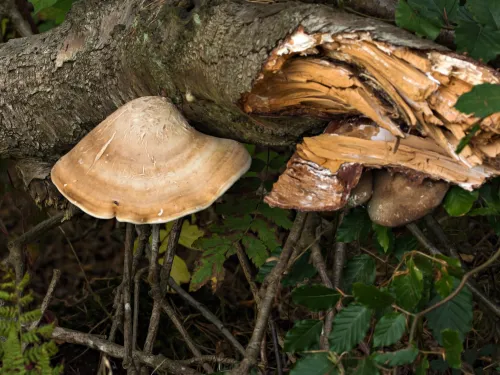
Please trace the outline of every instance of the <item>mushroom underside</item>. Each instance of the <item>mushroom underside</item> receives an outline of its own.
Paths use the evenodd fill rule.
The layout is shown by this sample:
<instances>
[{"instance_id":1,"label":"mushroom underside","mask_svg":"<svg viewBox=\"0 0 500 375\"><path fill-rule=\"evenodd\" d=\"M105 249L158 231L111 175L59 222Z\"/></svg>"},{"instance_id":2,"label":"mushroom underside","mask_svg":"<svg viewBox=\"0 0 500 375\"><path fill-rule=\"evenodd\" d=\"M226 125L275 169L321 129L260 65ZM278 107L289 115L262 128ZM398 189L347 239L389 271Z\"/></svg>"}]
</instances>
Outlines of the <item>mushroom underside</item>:
<instances>
[{"instance_id":1,"label":"mushroom underside","mask_svg":"<svg viewBox=\"0 0 500 375\"><path fill-rule=\"evenodd\" d=\"M265 199L271 206L309 211L330 211L365 203L374 193L368 210L373 219L387 226L400 225L419 218L440 203L450 183L468 190L477 188L490 178L500 174L500 112L483 119L459 112L454 106L459 97L480 83L499 83L499 75L494 69L451 52L412 49L374 40L369 32L354 32L335 35L308 34L300 27L273 51L255 81L251 91L242 95L242 107L247 113L262 116L303 116L319 118L329 122L323 134L304 138L289 161L286 169ZM415 200L414 207L404 206L410 214L406 220L376 219L384 215L374 209L385 205L396 211L395 200L408 200L410 189L424 198ZM459 143L474 126L479 129L460 153L455 152ZM363 174L373 169L386 171L376 173L371 185L362 178ZM359 181L365 181L360 199L355 190ZM386 183L392 190L392 194L380 194Z\"/></svg>"}]
</instances>

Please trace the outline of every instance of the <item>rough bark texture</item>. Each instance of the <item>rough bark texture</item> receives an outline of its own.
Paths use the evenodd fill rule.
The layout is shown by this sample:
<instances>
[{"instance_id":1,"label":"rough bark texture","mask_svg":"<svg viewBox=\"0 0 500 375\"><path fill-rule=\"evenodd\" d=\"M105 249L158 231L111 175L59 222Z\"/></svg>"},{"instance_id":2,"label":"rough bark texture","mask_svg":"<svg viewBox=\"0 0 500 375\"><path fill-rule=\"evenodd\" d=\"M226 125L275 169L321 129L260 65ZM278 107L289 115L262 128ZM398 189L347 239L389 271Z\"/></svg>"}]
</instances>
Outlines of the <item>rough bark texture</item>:
<instances>
[{"instance_id":1,"label":"rough bark texture","mask_svg":"<svg viewBox=\"0 0 500 375\"><path fill-rule=\"evenodd\" d=\"M271 50L301 24L308 33L325 32L334 33L357 30L369 30L375 38L397 44L427 49L440 47L390 25L344 13L327 6L296 3L261 4L235 1L212 1L188 13L166 1L115 0L107 1L87 0L75 4L65 23L50 32L28 38L12 40L0 47L0 157L24 158L31 155L52 162L119 106L138 96L163 94L178 104L192 123L207 132L249 142L272 145L292 144L304 132L321 129L325 123L319 120L282 117L278 118L251 116L241 110L239 103L242 94L249 91Z\"/></svg>"}]
</instances>

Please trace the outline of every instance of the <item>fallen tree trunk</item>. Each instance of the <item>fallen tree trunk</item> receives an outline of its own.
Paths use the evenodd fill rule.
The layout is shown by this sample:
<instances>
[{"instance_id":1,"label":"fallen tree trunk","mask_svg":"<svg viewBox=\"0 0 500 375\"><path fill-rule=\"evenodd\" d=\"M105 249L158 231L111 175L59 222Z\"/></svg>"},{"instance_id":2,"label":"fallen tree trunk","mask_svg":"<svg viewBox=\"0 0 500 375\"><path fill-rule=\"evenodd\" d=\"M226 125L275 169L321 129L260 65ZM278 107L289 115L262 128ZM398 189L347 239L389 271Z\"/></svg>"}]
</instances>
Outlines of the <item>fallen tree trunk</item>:
<instances>
[{"instance_id":1,"label":"fallen tree trunk","mask_svg":"<svg viewBox=\"0 0 500 375\"><path fill-rule=\"evenodd\" d=\"M138 96L161 94L170 97L196 126L207 132L249 142L271 145L293 144L305 131L320 131L326 123L320 118L272 117L250 115L243 110L240 101L243 94L250 92L265 63L276 46L301 25L306 32L332 34L368 30L373 37L391 44L424 49L445 50L438 45L421 39L396 27L377 21L341 12L328 6L297 3L258 4L250 2L212 1L188 13L171 1L147 3L139 0L109 1L86 0L75 4L66 22L50 32L28 38L12 40L0 47L0 157L22 158L32 156L52 161L65 151L117 107Z\"/></svg>"}]
</instances>

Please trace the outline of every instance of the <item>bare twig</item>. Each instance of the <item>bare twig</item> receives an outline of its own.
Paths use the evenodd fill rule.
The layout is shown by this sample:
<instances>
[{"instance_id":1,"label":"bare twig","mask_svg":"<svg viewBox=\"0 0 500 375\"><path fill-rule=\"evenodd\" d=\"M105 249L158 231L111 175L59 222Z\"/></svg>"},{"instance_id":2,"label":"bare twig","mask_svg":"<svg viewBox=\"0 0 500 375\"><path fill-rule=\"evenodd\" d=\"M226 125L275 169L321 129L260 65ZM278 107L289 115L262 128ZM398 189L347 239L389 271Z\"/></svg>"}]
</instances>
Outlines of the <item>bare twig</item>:
<instances>
[{"instance_id":1,"label":"bare twig","mask_svg":"<svg viewBox=\"0 0 500 375\"><path fill-rule=\"evenodd\" d=\"M139 309L140 285L141 278L148 269L145 267L137 272L134 277L134 299L133 322L133 332L132 336L133 348L135 349L137 346L138 327Z\"/></svg>"},{"instance_id":2,"label":"bare twig","mask_svg":"<svg viewBox=\"0 0 500 375\"><path fill-rule=\"evenodd\" d=\"M126 227L125 243L124 260L123 285L124 322L124 345L125 353L123 363L123 367L126 368L129 374L135 374L136 372L135 366L132 360L133 343L132 340L132 320L131 297L131 273L133 250L133 225L127 222Z\"/></svg>"},{"instance_id":3,"label":"bare twig","mask_svg":"<svg viewBox=\"0 0 500 375\"><path fill-rule=\"evenodd\" d=\"M265 333L274 298L277 291L283 273L286 269L288 262L302 231L304 225L306 214L298 212L292 227L279 259L273 270L269 273L264 281L263 285L267 285L261 303L253 333L245 352L245 357L238 367L231 372L232 375L246 375L251 367L255 365L259 352L260 344Z\"/></svg>"},{"instance_id":4,"label":"bare twig","mask_svg":"<svg viewBox=\"0 0 500 375\"><path fill-rule=\"evenodd\" d=\"M480 272L489 267L500 257L500 249L498 249L494 255L481 265L466 273L463 277L460 283L456 289L445 298L435 304L420 312L415 315L411 328L410 332L409 341L409 345L413 344L412 343L418 322L421 317L438 308L451 300L459 294L460 292L467 284L468 279L475 274Z\"/></svg>"},{"instance_id":5,"label":"bare twig","mask_svg":"<svg viewBox=\"0 0 500 375\"><path fill-rule=\"evenodd\" d=\"M17 238L8 243L9 255L6 261L14 267L16 278L16 283L20 283L24 274L24 266L23 247L29 243L40 238L52 229L58 227L64 222L70 219L80 212L76 207L71 205L67 210L51 217L43 221Z\"/></svg>"},{"instance_id":6,"label":"bare twig","mask_svg":"<svg viewBox=\"0 0 500 375\"><path fill-rule=\"evenodd\" d=\"M425 235L415 223L411 223L406 226L410 231L425 248L433 255L438 255L442 253ZM500 317L500 307L495 304L486 296L469 280L468 280L466 284L471 291L475 296L477 298L495 314ZM450 255L459 259L458 254L452 247L448 247L450 251ZM446 241L449 246L449 241Z\"/></svg>"},{"instance_id":7,"label":"bare twig","mask_svg":"<svg viewBox=\"0 0 500 375\"><path fill-rule=\"evenodd\" d=\"M161 304L162 309L166 313L181 335L187 345L193 354L197 358L201 358L202 354L192 339L174 310L166 300L164 299ZM205 370L209 374L214 372L213 368L207 363L202 362L200 362Z\"/></svg>"},{"instance_id":8,"label":"bare twig","mask_svg":"<svg viewBox=\"0 0 500 375\"><path fill-rule=\"evenodd\" d=\"M281 356L279 348L278 336L277 332L276 325L273 319L270 319L271 336L272 336L274 352L275 352L275 357L278 375L283 375L283 372L281 360Z\"/></svg>"},{"instance_id":9,"label":"bare twig","mask_svg":"<svg viewBox=\"0 0 500 375\"><path fill-rule=\"evenodd\" d=\"M237 256L240 264L243 270L243 272L252 292L256 305L258 306L260 302L260 299L257 286L256 285L252 278L250 267L247 256L240 243L236 242L235 244Z\"/></svg>"},{"instance_id":10,"label":"bare twig","mask_svg":"<svg viewBox=\"0 0 500 375\"><path fill-rule=\"evenodd\" d=\"M121 346L110 342L98 336L84 333L60 327L56 327L52 333L51 337L54 339L61 340L70 343L84 345L92 349L98 350L112 357L119 358L125 358L125 349ZM150 367L169 372L174 375L201 375L200 373L179 362L167 358L162 355L147 355L140 351L133 351L132 356L133 354L134 359Z\"/></svg>"},{"instance_id":11,"label":"bare twig","mask_svg":"<svg viewBox=\"0 0 500 375\"><path fill-rule=\"evenodd\" d=\"M161 271L160 286L162 293L166 290L172 267L176 248L178 243L183 222L183 218L175 220L170 231L168 240L167 249L164 256L163 263Z\"/></svg>"},{"instance_id":12,"label":"bare twig","mask_svg":"<svg viewBox=\"0 0 500 375\"><path fill-rule=\"evenodd\" d=\"M59 281L61 274L60 270L58 269L54 269L53 271L53 275L45 296L42 302L40 310L41 310L41 314L39 318L30 325L29 330L32 330L36 328L40 322L44 315L49 305L53 295L56 286L58 281Z\"/></svg>"},{"instance_id":13,"label":"bare twig","mask_svg":"<svg viewBox=\"0 0 500 375\"><path fill-rule=\"evenodd\" d=\"M246 353L244 348L229 331L224 325L222 321L220 320L212 313L202 304L196 300L180 286L179 286L171 276L168 281L168 285L182 298L192 306L198 310L204 317L218 328L221 332L236 349L243 355Z\"/></svg>"},{"instance_id":14,"label":"bare twig","mask_svg":"<svg viewBox=\"0 0 500 375\"><path fill-rule=\"evenodd\" d=\"M179 360L178 363L181 363L187 365L192 365L199 364L203 362L210 362L222 364L233 365L238 363L238 361L234 359L230 358L220 357L216 355L205 355L203 356L197 357L186 360Z\"/></svg>"}]
</instances>

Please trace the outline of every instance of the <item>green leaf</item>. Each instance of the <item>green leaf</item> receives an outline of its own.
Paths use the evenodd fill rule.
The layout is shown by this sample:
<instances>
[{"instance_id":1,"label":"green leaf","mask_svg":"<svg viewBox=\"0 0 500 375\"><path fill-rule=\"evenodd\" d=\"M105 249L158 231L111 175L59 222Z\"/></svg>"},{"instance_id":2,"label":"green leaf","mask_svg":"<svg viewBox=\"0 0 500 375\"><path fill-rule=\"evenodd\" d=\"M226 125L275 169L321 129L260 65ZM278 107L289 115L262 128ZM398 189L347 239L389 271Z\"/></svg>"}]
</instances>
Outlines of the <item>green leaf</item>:
<instances>
[{"instance_id":1,"label":"green leaf","mask_svg":"<svg viewBox=\"0 0 500 375\"><path fill-rule=\"evenodd\" d=\"M199 289L210 281L211 281L215 288L219 282L223 279L224 274L224 270L223 265L226 259L226 257L222 254L214 254L210 256L205 256L200 259L197 264L192 274L189 289L191 292L195 291Z\"/></svg>"},{"instance_id":2,"label":"green leaf","mask_svg":"<svg viewBox=\"0 0 500 375\"><path fill-rule=\"evenodd\" d=\"M317 353L313 354L310 354L298 360L293 368L290 372L290 375L337 375L338 373L337 368L333 362L329 360L328 353Z\"/></svg>"},{"instance_id":3,"label":"green leaf","mask_svg":"<svg viewBox=\"0 0 500 375\"><path fill-rule=\"evenodd\" d=\"M260 239L267 247L271 251L272 251L281 245L280 242L278 242L275 229L269 224L265 221L261 219L257 218L251 224L251 230L257 233Z\"/></svg>"},{"instance_id":4,"label":"green leaf","mask_svg":"<svg viewBox=\"0 0 500 375\"><path fill-rule=\"evenodd\" d=\"M352 286L354 282L361 282L367 284L371 284L375 281L376 273L376 266L375 262L372 257L366 254L355 256L350 260L348 261L343 273L343 289L346 293L350 293L352 290Z\"/></svg>"},{"instance_id":5,"label":"green leaf","mask_svg":"<svg viewBox=\"0 0 500 375\"><path fill-rule=\"evenodd\" d=\"M461 369L461 356L463 349L462 340L458 331L449 329L442 330L443 345L445 349L445 358L451 368Z\"/></svg>"},{"instance_id":6,"label":"green leaf","mask_svg":"<svg viewBox=\"0 0 500 375\"><path fill-rule=\"evenodd\" d=\"M417 357L419 352L416 348L413 347L411 348L399 350L394 352L380 353L375 354L374 359L378 364L391 367L409 364L413 363Z\"/></svg>"},{"instance_id":7,"label":"green leaf","mask_svg":"<svg viewBox=\"0 0 500 375\"><path fill-rule=\"evenodd\" d=\"M419 244L417 239L412 235L403 235L396 238L394 248L394 254L399 261L401 261L405 253L415 250L419 249Z\"/></svg>"},{"instance_id":8,"label":"green leaf","mask_svg":"<svg viewBox=\"0 0 500 375\"><path fill-rule=\"evenodd\" d=\"M460 140L456 148L455 152L456 154L460 154L463 150L470 142L474 136L480 129L480 124L475 124L467 134L461 139Z\"/></svg>"},{"instance_id":9,"label":"green leaf","mask_svg":"<svg viewBox=\"0 0 500 375\"><path fill-rule=\"evenodd\" d=\"M310 257L310 253L306 252L294 263L291 272L283 278L282 283L283 286L295 286L300 283L307 279L310 279L316 275L317 271L316 267L309 261Z\"/></svg>"},{"instance_id":10,"label":"green leaf","mask_svg":"<svg viewBox=\"0 0 500 375\"><path fill-rule=\"evenodd\" d=\"M34 12L35 14L46 8L52 7L54 5L59 1L57 0L30 0L34 7Z\"/></svg>"},{"instance_id":11,"label":"green leaf","mask_svg":"<svg viewBox=\"0 0 500 375\"><path fill-rule=\"evenodd\" d=\"M304 351L316 348L319 344L319 340L323 325L323 322L319 320L302 320L296 322L293 327L287 333L284 340L284 350L290 353L294 353L298 351Z\"/></svg>"},{"instance_id":12,"label":"green leaf","mask_svg":"<svg viewBox=\"0 0 500 375\"><path fill-rule=\"evenodd\" d=\"M404 315L396 312L392 312L387 314L382 317L375 327L374 338L373 346L377 347L384 346L389 346L394 344L400 340L406 329L406 319Z\"/></svg>"},{"instance_id":13,"label":"green leaf","mask_svg":"<svg viewBox=\"0 0 500 375\"><path fill-rule=\"evenodd\" d=\"M363 305L357 304L352 304L342 310L335 316L333 324L333 330L329 337L331 350L339 354L350 350L364 338L370 326L370 323L372 311Z\"/></svg>"},{"instance_id":14,"label":"green leaf","mask_svg":"<svg viewBox=\"0 0 500 375\"><path fill-rule=\"evenodd\" d=\"M440 32L441 26L423 16L415 9L410 6L406 0L399 0L395 16L397 25L410 31L415 32L418 36L427 37L432 40L436 39Z\"/></svg>"},{"instance_id":15,"label":"green leaf","mask_svg":"<svg viewBox=\"0 0 500 375\"><path fill-rule=\"evenodd\" d=\"M427 357L424 357L420 362L416 368L415 373L415 375L426 375L428 374L428 370L430 366Z\"/></svg>"},{"instance_id":16,"label":"green leaf","mask_svg":"<svg viewBox=\"0 0 500 375\"><path fill-rule=\"evenodd\" d=\"M475 20L477 20L480 24L489 26L496 30L500 29L500 3L496 0L475 0L469 1L466 5L468 10L473 14Z\"/></svg>"},{"instance_id":17,"label":"green leaf","mask_svg":"<svg viewBox=\"0 0 500 375\"><path fill-rule=\"evenodd\" d=\"M357 282L353 284L353 293L357 301L362 304L372 309L382 309L391 306L394 301L394 297L390 294L386 292L379 290L377 287Z\"/></svg>"},{"instance_id":18,"label":"green leaf","mask_svg":"<svg viewBox=\"0 0 500 375\"><path fill-rule=\"evenodd\" d=\"M413 310L418 304L421 298L424 287L423 280L423 275L420 269L415 265L414 261L410 259L407 263L408 272L404 274L395 277L392 282L391 285L396 295L396 301L399 306L409 311Z\"/></svg>"},{"instance_id":19,"label":"green leaf","mask_svg":"<svg viewBox=\"0 0 500 375\"><path fill-rule=\"evenodd\" d=\"M448 192L445 198L443 205L446 210L450 216L462 216L469 212L479 195L478 191L469 192L457 186L452 186Z\"/></svg>"},{"instance_id":20,"label":"green leaf","mask_svg":"<svg viewBox=\"0 0 500 375\"><path fill-rule=\"evenodd\" d=\"M353 373L353 375L380 375L380 373L374 362L371 358L368 357L361 360Z\"/></svg>"},{"instance_id":21,"label":"green leaf","mask_svg":"<svg viewBox=\"0 0 500 375\"><path fill-rule=\"evenodd\" d=\"M272 208L265 203L261 203L258 209L261 214L273 222L277 225L285 229L291 229L293 222L289 219L290 214L290 210L285 210L278 208Z\"/></svg>"},{"instance_id":22,"label":"green leaf","mask_svg":"<svg viewBox=\"0 0 500 375\"><path fill-rule=\"evenodd\" d=\"M477 117L484 118L500 111L500 85L496 84L485 83L473 87L472 90L460 96L454 107L458 109L458 110L467 114L473 114Z\"/></svg>"},{"instance_id":23,"label":"green leaf","mask_svg":"<svg viewBox=\"0 0 500 375\"><path fill-rule=\"evenodd\" d=\"M344 217L337 231L336 237L337 241L347 243L358 240L367 236L371 229L371 222L366 210L360 207L357 207Z\"/></svg>"},{"instance_id":24,"label":"green leaf","mask_svg":"<svg viewBox=\"0 0 500 375\"><path fill-rule=\"evenodd\" d=\"M443 268L441 268L440 272L439 279L435 281L435 288L437 292L441 297L441 298L445 298L452 292L453 286L453 277L449 275L449 273Z\"/></svg>"},{"instance_id":25,"label":"green leaf","mask_svg":"<svg viewBox=\"0 0 500 375\"><path fill-rule=\"evenodd\" d=\"M277 262L275 259L278 259L282 251L282 249L278 247L273 251L272 251L270 256L262 266L260 267L258 272L256 276L256 281L261 283L265 280L264 279L271 271L275 266Z\"/></svg>"},{"instance_id":26,"label":"green leaf","mask_svg":"<svg viewBox=\"0 0 500 375\"><path fill-rule=\"evenodd\" d=\"M263 265L268 257L268 252L266 247L263 242L259 239L247 234L243 237L242 242L247 254L257 268Z\"/></svg>"},{"instance_id":27,"label":"green leaf","mask_svg":"<svg viewBox=\"0 0 500 375\"><path fill-rule=\"evenodd\" d=\"M460 334L461 339L463 340L466 334L471 330L472 326L473 310L472 295L470 291L467 287L464 287L457 296L443 305L428 313L426 316L428 322L428 326L432 331L434 336L441 346L443 344L443 340L441 332L446 329L457 330ZM432 306L443 299L438 294L430 301L429 306ZM459 282L455 281L455 289Z\"/></svg>"},{"instance_id":28,"label":"green leaf","mask_svg":"<svg viewBox=\"0 0 500 375\"><path fill-rule=\"evenodd\" d=\"M292 299L294 303L304 306L313 311L324 311L335 306L339 300L341 296L338 292L323 285L318 284L314 285L306 285L294 289L292 293Z\"/></svg>"},{"instance_id":29,"label":"green leaf","mask_svg":"<svg viewBox=\"0 0 500 375\"><path fill-rule=\"evenodd\" d=\"M372 226L377 238L377 240L380 245L384 251L384 254L388 252L394 240L391 228L382 226L374 223L372 223Z\"/></svg>"},{"instance_id":30,"label":"green leaf","mask_svg":"<svg viewBox=\"0 0 500 375\"><path fill-rule=\"evenodd\" d=\"M489 25L481 25L475 20L473 14L464 7L460 7L458 14L458 25L455 31L455 39L458 52L467 52L472 58L481 59L486 62L488 62L496 57L500 52L500 31Z\"/></svg>"}]
</instances>

